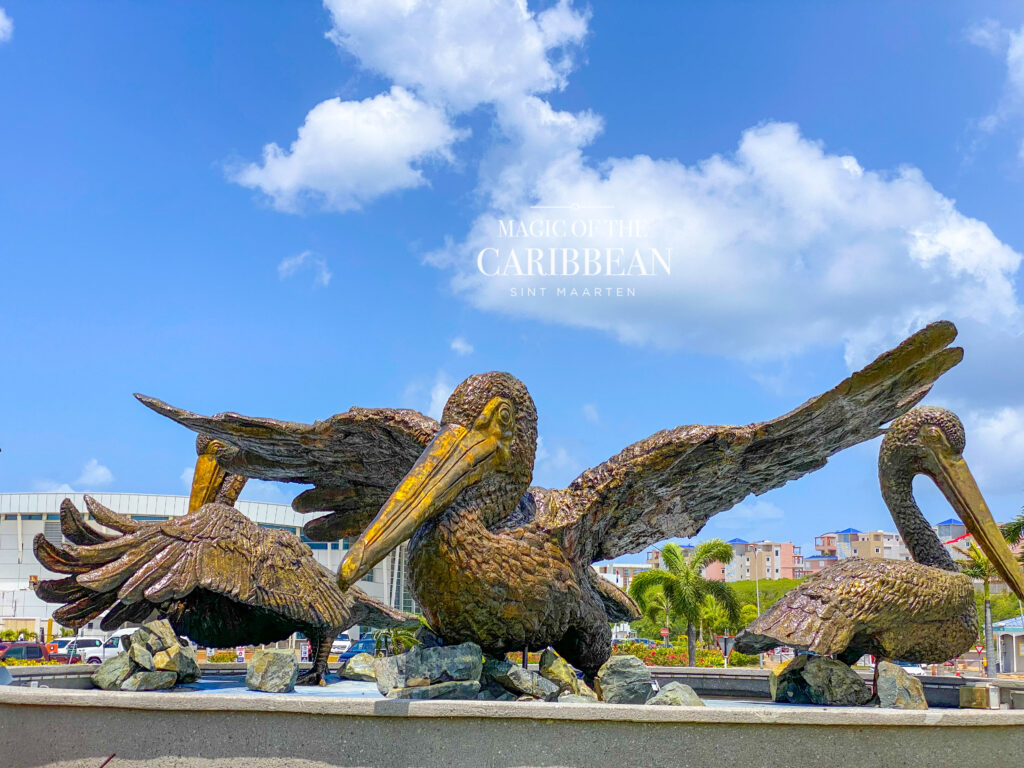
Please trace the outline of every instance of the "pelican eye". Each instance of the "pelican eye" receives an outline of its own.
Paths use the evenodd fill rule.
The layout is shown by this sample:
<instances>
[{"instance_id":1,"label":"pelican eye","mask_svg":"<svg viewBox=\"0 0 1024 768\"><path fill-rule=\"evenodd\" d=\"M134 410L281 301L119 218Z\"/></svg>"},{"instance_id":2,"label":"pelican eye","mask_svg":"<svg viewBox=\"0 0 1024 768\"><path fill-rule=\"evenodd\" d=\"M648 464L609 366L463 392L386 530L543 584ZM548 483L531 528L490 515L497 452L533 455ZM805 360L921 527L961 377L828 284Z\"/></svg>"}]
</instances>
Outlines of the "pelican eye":
<instances>
[{"instance_id":1,"label":"pelican eye","mask_svg":"<svg viewBox=\"0 0 1024 768\"><path fill-rule=\"evenodd\" d=\"M513 414L511 406L506 403L502 403L498 410L498 414L499 422L504 426L511 426L513 419Z\"/></svg>"}]
</instances>

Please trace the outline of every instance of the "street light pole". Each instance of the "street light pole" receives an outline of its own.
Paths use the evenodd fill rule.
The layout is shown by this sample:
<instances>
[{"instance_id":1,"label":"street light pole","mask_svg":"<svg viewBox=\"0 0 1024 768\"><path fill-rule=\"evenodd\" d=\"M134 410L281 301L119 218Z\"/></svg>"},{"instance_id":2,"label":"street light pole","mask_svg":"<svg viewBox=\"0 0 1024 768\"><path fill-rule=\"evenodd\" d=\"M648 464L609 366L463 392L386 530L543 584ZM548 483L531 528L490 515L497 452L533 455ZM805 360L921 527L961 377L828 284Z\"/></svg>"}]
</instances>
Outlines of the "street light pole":
<instances>
[{"instance_id":1,"label":"street light pole","mask_svg":"<svg viewBox=\"0 0 1024 768\"><path fill-rule=\"evenodd\" d=\"M761 551L755 544L754 557L755 591L757 615L760 617L761 609L759 590L759 582L758 555ZM759 655L759 668L764 669L764 655L762 651Z\"/></svg>"}]
</instances>

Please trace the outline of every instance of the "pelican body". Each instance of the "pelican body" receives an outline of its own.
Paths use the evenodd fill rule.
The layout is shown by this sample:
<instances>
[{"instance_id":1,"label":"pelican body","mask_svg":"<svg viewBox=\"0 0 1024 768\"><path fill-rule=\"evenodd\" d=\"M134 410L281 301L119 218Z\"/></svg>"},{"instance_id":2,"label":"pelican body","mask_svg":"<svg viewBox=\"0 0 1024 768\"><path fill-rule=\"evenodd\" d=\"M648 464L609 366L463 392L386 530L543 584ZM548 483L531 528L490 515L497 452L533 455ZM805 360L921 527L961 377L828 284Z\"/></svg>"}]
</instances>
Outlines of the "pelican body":
<instances>
[{"instance_id":1,"label":"pelican body","mask_svg":"<svg viewBox=\"0 0 1024 768\"><path fill-rule=\"evenodd\" d=\"M351 585L402 542L409 540L409 582L430 626L448 642L474 641L490 654L553 647L586 675L593 676L610 654L610 623L639 616L629 596L591 571L591 563L637 551L666 538L695 535L712 515L821 467L833 453L881 434L880 427L916 405L937 378L960 361L963 350L947 347L957 334L951 323L936 323L922 330L830 390L775 420L743 426L682 426L658 432L579 476L569 487L555 490L530 487L537 441L537 409L524 384L509 373L476 374L460 384L446 404L440 424L412 410L356 408L310 425L225 413L207 418L140 395L146 405L198 432L211 434L231 446L217 457L223 467L243 475L315 485L293 501L296 511L329 511L304 526L311 540L356 537L337 575L342 587Z\"/></svg>"},{"instance_id":2,"label":"pelican body","mask_svg":"<svg viewBox=\"0 0 1024 768\"><path fill-rule=\"evenodd\" d=\"M882 496L914 561L849 558L824 569L781 598L775 605L737 636L736 649L749 654L787 645L822 655L834 655L851 664L866 653L884 659L920 663L941 663L968 650L977 638L977 617L972 580L959 570L913 499L912 478L924 473L935 482L1013 592L1024 599L1024 578L961 454L966 440L961 422L951 411L934 407L918 407L893 422L882 441L879 459L879 474Z\"/></svg>"},{"instance_id":3,"label":"pelican body","mask_svg":"<svg viewBox=\"0 0 1024 768\"><path fill-rule=\"evenodd\" d=\"M211 648L276 642L300 631L309 638L315 655L312 669L300 677L299 684L323 683L331 645L338 633L359 622L375 626L418 626L418 620L369 597L357 588L339 589L334 575L316 561L310 548L291 532L257 526L233 506L247 479L223 472L215 457L226 445L200 435L188 514L164 522L140 523L106 508L87 495L86 504L96 522L119 533L111 535L88 524L68 498L61 506L62 533L72 543L58 548L39 535L34 542L36 558L49 570L70 575L65 579L39 581L36 595L49 602L65 603L53 616L64 626L79 627L109 609L100 626L110 632L128 621L142 622L155 613L168 619L175 631Z\"/></svg>"}]
</instances>

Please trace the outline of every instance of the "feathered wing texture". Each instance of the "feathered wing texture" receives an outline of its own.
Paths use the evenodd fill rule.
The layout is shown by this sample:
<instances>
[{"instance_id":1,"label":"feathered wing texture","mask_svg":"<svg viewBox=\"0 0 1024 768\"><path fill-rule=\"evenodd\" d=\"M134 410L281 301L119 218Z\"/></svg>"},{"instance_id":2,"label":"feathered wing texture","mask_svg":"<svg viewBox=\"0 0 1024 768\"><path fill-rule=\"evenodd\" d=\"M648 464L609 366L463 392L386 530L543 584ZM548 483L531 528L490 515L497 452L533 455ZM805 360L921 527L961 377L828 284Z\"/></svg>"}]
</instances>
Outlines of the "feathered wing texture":
<instances>
[{"instance_id":1,"label":"feathered wing texture","mask_svg":"<svg viewBox=\"0 0 1024 768\"><path fill-rule=\"evenodd\" d=\"M837 563L810 577L783 597L736 637L736 649L745 653L762 652L778 646L805 649L820 655L840 654L852 648L853 661L865 652L905 661L942 662L969 648L977 632L972 584L964 575L908 561L851 558Z\"/></svg>"},{"instance_id":2,"label":"feathered wing texture","mask_svg":"<svg viewBox=\"0 0 1024 768\"><path fill-rule=\"evenodd\" d=\"M340 592L332 575L315 560L309 547L291 533L260 527L233 508L222 504L207 504L194 512L172 520L138 525L132 532L96 544L55 546L39 535L34 541L37 559L50 571L71 574L71 578L39 582L36 593L45 601L69 603L54 613L55 619L68 626L80 626L114 605L104 622L105 629L165 604L185 599L202 590L211 594L204 610L217 610L217 599L262 611L296 625L315 627L347 627L355 596ZM69 520L65 528L74 531L85 525L70 501L62 507L62 517L77 518ZM118 522L108 515L105 522Z\"/></svg>"},{"instance_id":3,"label":"feathered wing texture","mask_svg":"<svg viewBox=\"0 0 1024 768\"><path fill-rule=\"evenodd\" d=\"M218 455L218 463L230 473L267 480L306 483L317 486L297 496L292 505L298 512L329 511L335 513L309 521L304 532L313 540L328 541L360 534L439 429L438 422L414 410L353 408L323 421L306 424L223 413L208 418L142 395L135 395L143 404L190 429L225 442L230 448Z\"/></svg>"},{"instance_id":4,"label":"feathered wing texture","mask_svg":"<svg viewBox=\"0 0 1024 768\"><path fill-rule=\"evenodd\" d=\"M682 426L656 434L630 446L608 461L581 474L566 490L533 492L538 501L536 523L544 528L560 530L563 544L573 557L587 563L632 553L663 539L696 535L712 515L731 508L752 493L758 495L824 466L831 454L882 434L880 427L918 404L937 378L961 361L963 349L947 348L957 334L952 323L940 322L926 327L829 391L776 419L746 426Z\"/></svg>"}]
</instances>

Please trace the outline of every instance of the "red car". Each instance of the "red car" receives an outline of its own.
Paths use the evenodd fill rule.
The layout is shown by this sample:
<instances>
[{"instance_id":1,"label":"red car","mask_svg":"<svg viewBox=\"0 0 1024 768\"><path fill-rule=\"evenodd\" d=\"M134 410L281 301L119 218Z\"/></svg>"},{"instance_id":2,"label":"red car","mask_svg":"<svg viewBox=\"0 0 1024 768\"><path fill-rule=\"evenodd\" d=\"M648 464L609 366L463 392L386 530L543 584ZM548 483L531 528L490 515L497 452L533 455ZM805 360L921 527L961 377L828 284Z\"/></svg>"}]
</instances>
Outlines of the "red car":
<instances>
[{"instance_id":1,"label":"red car","mask_svg":"<svg viewBox=\"0 0 1024 768\"><path fill-rule=\"evenodd\" d=\"M7 644L5 648L0 649L0 662L11 660L47 661L52 659L45 645L41 643L27 642L14 642Z\"/></svg>"}]
</instances>

